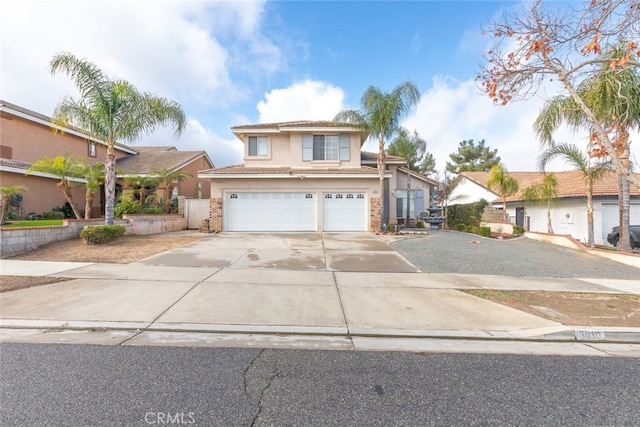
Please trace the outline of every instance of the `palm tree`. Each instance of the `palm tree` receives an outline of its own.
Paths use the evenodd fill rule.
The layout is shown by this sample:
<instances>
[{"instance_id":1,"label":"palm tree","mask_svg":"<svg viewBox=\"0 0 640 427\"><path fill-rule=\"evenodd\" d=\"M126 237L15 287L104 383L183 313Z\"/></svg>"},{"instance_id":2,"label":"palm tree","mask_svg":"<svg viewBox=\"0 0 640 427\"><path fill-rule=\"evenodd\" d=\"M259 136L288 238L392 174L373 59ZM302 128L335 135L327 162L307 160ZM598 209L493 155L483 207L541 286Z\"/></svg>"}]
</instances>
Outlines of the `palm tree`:
<instances>
[{"instance_id":1,"label":"palm tree","mask_svg":"<svg viewBox=\"0 0 640 427\"><path fill-rule=\"evenodd\" d=\"M595 247L594 235L593 198L593 187L594 183L601 179L606 172L611 170L611 165L610 161L597 160L594 165L590 156L582 152L577 145L564 143L553 146L543 152L538 159L539 168L544 171L547 164L552 160L558 157L565 159L568 163L572 164L576 170L580 171L583 179L586 185L587 211L588 232L587 243L588 247Z\"/></svg>"},{"instance_id":2,"label":"palm tree","mask_svg":"<svg viewBox=\"0 0 640 427\"><path fill-rule=\"evenodd\" d=\"M84 217L86 221L91 218L91 212L96 192L104 182L105 176L105 169L103 163L97 163L90 165L85 163L80 166L80 175L85 181L84 185L86 189L85 200L85 213Z\"/></svg>"},{"instance_id":3,"label":"palm tree","mask_svg":"<svg viewBox=\"0 0 640 427\"><path fill-rule=\"evenodd\" d=\"M133 186L138 190L139 200L141 205L144 206L147 201L146 190L147 192L147 187L157 187L162 181L162 177L152 176L148 176L137 175L133 176L125 177L125 181Z\"/></svg>"},{"instance_id":4,"label":"palm tree","mask_svg":"<svg viewBox=\"0 0 640 427\"><path fill-rule=\"evenodd\" d=\"M367 136L377 138L379 146L377 162L379 177L380 211L380 227L384 222L384 207L385 203L384 180L386 169L385 138L391 138L398 128L400 120L419 102L420 94L414 82L403 82L390 92L386 92L374 86L369 86L361 98L361 110L349 109L339 112L333 120L337 122L351 123L360 127Z\"/></svg>"},{"instance_id":5,"label":"palm tree","mask_svg":"<svg viewBox=\"0 0 640 427\"><path fill-rule=\"evenodd\" d=\"M80 93L80 98L76 100L66 96L57 106L53 115L53 123L64 126L74 125L107 144L107 155L105 163L105 220L108 225L112 225L114 221L116 170L115 145L119 140L132 141L139 139L143 134L152 133L159 125L173 124L177 135L181 134L186 125L186 117L179 103L147 93L140 92L135 86L123 80L112 80L94 64L69 53L59 53L54 56L50 63L50 70L52 74L63 72L71 78Z\"/></svg>"},{"instance_id":6,"label":"palm tree","mask_svg":"<svg viewBox=\"0 0 640 427\"><path fill-rule=\"evenodd\" d=\"M150 171L151 174L156 175L165 186L166 194L165 203L164 210L165 208L165 213L169 213L171 204L172 194L176 184L181 182L193 176L189 173L181 170L172 170L165 168L160 168L158 169L154 169Z\"/></svg>"},{"instance_id":7,"label":"palm tree","mask_svg":"<svg viewBox=\"0 0 640 427\"><path fill-rule=\"evenodd\" d=\"M5 219L9 210L10 201L12 197L15 197L19 195L24 192L27 192L27 188L22 185L16 185L12 186L0 187L0 191L2 203L2 207L0 213L0 225L5 225Z\"/></svg>"},{"instance_id":8,"label":"palm tree","mask_svg":"<svg viewBox=\"0 0 640 427\"><path fill-rule=\"evenodd\" d=\"M489 178L486 183L487 187L495 191L498 195L502 197L503 203L503 209L504 223L508 222L508 218L506 206L506 198L518 192L519 185L517 180L509 175L505 167L500 163L491 167Z\"/></svg>"},{"instance_id":9,"label":"palm tree","mask_svg":"<svg viewBox=\"0 0 640 427\"><path fill-rule=\"evenodd\" d=\"M411 171L422 166L425 159L426 145L426 141L415 131L411 135L406 128L400 127L397 132L398 134L389 146L387 150L387 154L404 158L407 163L407 197L406 226L410 226L410 204L411 182Z\"/></svg>"},{"instance_id":10,"label":"palm tree","mask_svg":"<svg viewBox=\"0 0 640 427\"><path fill-rule=\"evenodd\" d=\"M623 167L618 169L619 184L620 238L620 251L631 252L629 233L630 184L627 176L631 174L629 139L629 129L640 129L640 103L636 101L640 98L640 76L634 67L629 67L610 69L608 63L604 63L600 73L595 77L582 83L576 91L594 117L589 117L573 96L559 96L548 101L542 109L534 125L534 130L543 144L554 146L553 133L563 122L576 130L583 128L589 129L596 146L590 155L605 156L609 154L597 141L601 136L594 132L594 118L606 132L614 136L613 143ZM620 58L629 53L624 49L617 49L607 55L611 58Z\"/></svg>"},{"instance_id":11,"label":"palm tree","mask_svg":"<svg viewBox=\"0 0 640 427\"><path fill-rule=\"evenodd\" d=\"M557 191L558 183L554 173L544 174L543 182L527 187L523 192L523 197L526 202L530 202L533 201L545 203L547 208L547 231L549 234L553 234L551 215L551 209L553 202L557 197Z\"/></svg>"},{"instance_id":12,"label":"palm tree","mask_svg":"<svg viewBox=\"0 0 640 427\"><path fill-rule=\"evenodd\" d=\"M62 191L65 198L70 205L75 215L76 219L81 219L81 215L71 192L71 188L74 184L70 180L70 178L77 178L81 177L82 167L82 161L75 159L70 155L58 156L52 159L48 158L40 159L33 163L26 173L29 174L35 172L47 173L61 180L57 183L57 188Z\"/></svg>"}]
</instances>

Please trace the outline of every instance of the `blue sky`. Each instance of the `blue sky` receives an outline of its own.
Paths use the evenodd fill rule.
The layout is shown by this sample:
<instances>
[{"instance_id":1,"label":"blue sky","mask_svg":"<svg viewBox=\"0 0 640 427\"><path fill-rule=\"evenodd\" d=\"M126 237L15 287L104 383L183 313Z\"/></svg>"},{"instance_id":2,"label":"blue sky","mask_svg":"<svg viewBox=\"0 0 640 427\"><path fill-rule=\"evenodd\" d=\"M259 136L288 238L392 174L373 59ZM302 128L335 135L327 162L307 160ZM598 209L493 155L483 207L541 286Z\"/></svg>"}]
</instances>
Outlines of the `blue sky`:
<instances>
[{"instance_id":1,"label":"blue sky","mask_svg":"<svg viewBox=\"0 0 640 427\"><path fill-rule=\"evenodd\" d=\"M269 2L245 1L111 0L23 0L4 4L1 20L2 52L0 98L49 116L64 95L78 96L67 76L51 76L47 71L48 62L56 52L67 51L93 62L114 78L125 78L140 89L176 100L183 106L190 122L184 134L177 140L167 128L138 140L138 145L174 145L183 150L207 150L217 167L240 163L242 145L229 131L233 125L302 119L330 120L340 109L359 106L360 96L370 84L387 91L406 79L415 82L422 94L422 101L403 123L411 130L416 130L427 142L427 149L435 155L440 171L463 139L485 140L501 157L509 170L535 170L539 146L530 129L545 96L503 107L493 106L474 80L490 40L481 35L480 27L507 9L521 6L517 1L281 1ZM559 139L580 143L587 136L561 131ZM365 149L376 152L376 144L366 143Z\"/></svg>"}]
</instances>

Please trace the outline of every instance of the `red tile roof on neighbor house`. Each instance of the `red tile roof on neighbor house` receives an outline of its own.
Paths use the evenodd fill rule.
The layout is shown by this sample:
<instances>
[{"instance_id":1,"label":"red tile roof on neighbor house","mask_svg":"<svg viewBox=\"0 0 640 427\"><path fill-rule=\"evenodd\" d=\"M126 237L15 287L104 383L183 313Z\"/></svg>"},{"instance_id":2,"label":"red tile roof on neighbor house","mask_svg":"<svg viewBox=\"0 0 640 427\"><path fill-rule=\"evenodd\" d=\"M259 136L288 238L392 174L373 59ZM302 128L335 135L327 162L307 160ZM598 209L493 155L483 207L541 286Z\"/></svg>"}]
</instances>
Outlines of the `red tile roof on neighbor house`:
<instances>
[{"instance_id":1,"label":"red tile roof on neighbor house","mask_svg":"<svg viewBox=\"0 0 640 427\"><path fill-rule=\"evenodd\" d=\"M586 197L586 185L581 171L563 171L561 172L547 172L554 174L558 182L558 198ZM528 187L541 183L544 177L544 172L509 172L509 175L516 179L519 184L519 190L517 194L506 198L507 202L522 201L522 191ZM618 181L616 173L612 172L606 174L603 178L594 183L593 190L593 196L618 196ZM490 176L490 172L462 172L460 175L481 186L488 189L486 183ZM631 195L635 195L640 196L640 189L631 185Z\"/></svg>"}]
</instances>

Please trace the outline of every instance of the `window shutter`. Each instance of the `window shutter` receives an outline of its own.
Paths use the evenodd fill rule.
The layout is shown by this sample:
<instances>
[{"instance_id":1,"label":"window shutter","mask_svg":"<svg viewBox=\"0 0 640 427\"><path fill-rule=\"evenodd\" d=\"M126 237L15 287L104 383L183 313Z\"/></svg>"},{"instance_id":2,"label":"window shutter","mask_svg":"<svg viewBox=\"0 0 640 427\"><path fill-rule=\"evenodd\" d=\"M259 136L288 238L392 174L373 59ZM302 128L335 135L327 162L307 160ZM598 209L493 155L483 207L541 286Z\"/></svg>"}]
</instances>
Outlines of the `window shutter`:
<instances>
[{"instance_id":1,"label":"window shutter","mask_svg":"<svg viewBox=\"0 0 640 427\"><path fill-rule=\"evenodd\" d=\"M350 134L339 134L339 160L344 161L350 161Z\"/></svg>"},{"instance_id":2,"label":"window shutter","mask_svg":"<svg viewBox=\"0 0 640 427\"><path fill-rule=\"evenodd\" d=\"M302 161L311 161L313 158L313 134L302 134Z\"/></svg>"}]
</instances>

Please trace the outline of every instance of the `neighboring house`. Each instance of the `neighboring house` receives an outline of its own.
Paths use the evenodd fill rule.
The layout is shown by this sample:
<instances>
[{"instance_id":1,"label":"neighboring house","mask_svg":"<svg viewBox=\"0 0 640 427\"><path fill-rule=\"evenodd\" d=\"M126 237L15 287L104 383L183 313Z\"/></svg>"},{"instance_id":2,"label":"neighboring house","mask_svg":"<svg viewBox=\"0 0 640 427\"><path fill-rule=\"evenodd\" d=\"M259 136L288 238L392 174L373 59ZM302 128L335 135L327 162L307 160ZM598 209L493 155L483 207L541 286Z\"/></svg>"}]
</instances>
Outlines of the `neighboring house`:
<instances>
[{"instance_id":1,"label":"neighboring house","mask_svg":"<svg viewBox=\"0 0 640 427\"><path fill-rule=\"evenodd\" d=\"M78 128L54 126L53 132L50 117L4 101L0 101L0 186L24 185L28 191L24 193L20 212L23 216L32 212L40 214L64 205L66 201L61 191L57 189L58 178L44 173L33 173L25 175L27 169L38 159L69 155L84 159L88 164L105 161L107 148L105 143L89 136ZM177 194L192 198L200 186L202 197L208 198L208 189L203 180L197 180L197 171L214 167L205 151L181 152L172 147L132 147L117 143L115 149L118 171L125 170L127 175L148 173L149 169L158 168L187 171L195 177L178 184ZM99 197L95 198L91 216L98 217L104 213L104 189L101 188ZM85 189L80 185L72 188L72 194L80 209L84 209ZM123 183L123 176L118 176L117 184L120 188ZM81 184L81 180L73 179L71 181Z\"/></svg>"},{"instance_id":2,"label":"neighboring house","mask_svg":"<svg viewBox=\"0 0 640 427\"><path fill-rule=\"evenodd\" d=\"M570 235L580 241L587 242L586 186L580 171L564 171L562 172L553 172L558 182L558 198L552 203L551 220L554 233ZM509 221L525 227L528 218L529 231L547 232L547 206L540 203L525 203L521 192L528 187L540 183L543 178L543 172L510 172L509 174L519 182L519 193L506 198ZM594 184L593 192L594 214L594 235L596 244L606 244L606 237L611 227L618 225L619 221L618 206L618 186L616 173L610 173ZM476 195L467 199L467 204L484 198L496 208L502 210L502 198L496 193L489 190L486 185L489 176L489 172L463 172L458 176L459 186L453 191L459 194ZM640 189L631 185L630 224L640 224Z\"/></svg>"},{"instance_id":3,"label":"neighboring house","mask_svg":"<svg viewBox=\"0 0 640 427\"><path fill-rule=\"evenodd\" d=\"M406 200L406 172L400 168L406 163L397 157L389 157L385 189L387 194L385 206L380 204L379 181L375 154L360 152L365 139L363 134L356 126L326 121L297 121L289 122L249 125L232 127L232 131L244 145L244 164L201 171L197 176L210 180L211 189L210 228L217 231L379 231L381 209L385 214L384 221L395 225L398 221L398 214L406 208L406 203L398 200ZM428 202L430 186L435 183L413 173L411 197L414 216L424 210L423 205Z\"/></svg>"},{"instance_id":4,"label":"neighboring house","mask_svg":"<svg viewBox=\"0 0 640 427\"><path fill-rule=\"evenodd\" d=\"M176 184L171 195L163 194L161 188L158 196L164 199L171 198L176 198L180 195L190 198L205 199L210 198L210 189L207 181L197 177L199 171L212 168L213 164L205 151L181 151L173 146L156 147L150 146L135 146L136 155L128 156L117 161L117 168L118 184L126 188L125 178L131 176L152 176L152 170L165 168L172 172L179 170L190 174L191 176Z\"/></svg>"}]
</instances>

